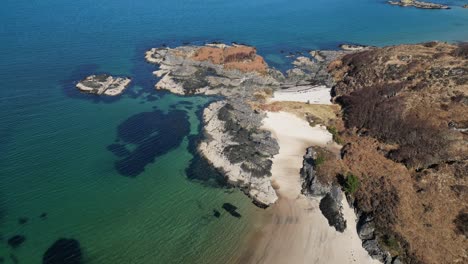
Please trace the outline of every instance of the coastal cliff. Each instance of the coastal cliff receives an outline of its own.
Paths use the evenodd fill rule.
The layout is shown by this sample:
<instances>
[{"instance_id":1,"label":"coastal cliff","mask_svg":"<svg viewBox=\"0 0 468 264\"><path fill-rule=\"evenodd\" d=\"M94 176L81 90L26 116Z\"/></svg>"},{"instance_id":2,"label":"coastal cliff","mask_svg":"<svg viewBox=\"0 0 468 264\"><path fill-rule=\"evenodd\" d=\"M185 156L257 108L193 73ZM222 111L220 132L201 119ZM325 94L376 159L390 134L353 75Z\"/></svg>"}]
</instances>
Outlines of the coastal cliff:
<instances>
[{"instance_id":1,"label":"coastal cliff","mask_svg":"<svg viewBox=\"0 0 468 264\"><path fill-rule=\"evenodd\" d=\"M331 182L342 186L359 216L358 230L364 246L370 253L385 256L387 252L405 263L465 263L468 259L466 244L467 216L467 165L468 142L467 138L468 114L467 98L468 94L468 46L464 44L456 45L434 42L415 45L402 45L369 50L347 55L328 65L336 83L332 91L335 102L341 105L343 113L342 121L336 120L334 133L344 146L341 152L341 159L327 159L315 170L315 177L322 182Z\"/></svg>"}]
</instances>

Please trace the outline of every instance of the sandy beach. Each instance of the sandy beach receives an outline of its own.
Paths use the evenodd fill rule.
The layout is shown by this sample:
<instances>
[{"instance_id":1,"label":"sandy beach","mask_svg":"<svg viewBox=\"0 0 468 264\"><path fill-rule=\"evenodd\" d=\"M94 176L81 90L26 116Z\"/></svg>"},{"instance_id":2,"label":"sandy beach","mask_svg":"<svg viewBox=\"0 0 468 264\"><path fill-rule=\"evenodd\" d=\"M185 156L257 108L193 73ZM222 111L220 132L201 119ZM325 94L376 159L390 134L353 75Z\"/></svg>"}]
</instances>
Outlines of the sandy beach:
<instances>
[{"instance_id":1,"label":"sandy beach","mask_svg":"<svg viewBox=\"0 0 468 264\"><path fill-rule=\"evenodd\" d=\"M251 236L237 263L289 263L293 264L308 263L380 263L372 259L362 247L354 225L356 218L353 212L344 200L344 213L348 223L348 227L343 234L328 225L327 221L320 211L319 206L319 200L308 198L301 194L300 170L306 148L312 145L316 145L333 148L338 147L332 142L332 137L324 127L311 127L303 120L291 114L283 112L269 112L267 117L264 121L264 128L270 130L277 139L280 146L280 153L273 158L272 178L273 184L276 188L279 198L278 202L266 210L265 215L257 224L257 229Z\"/></svg>"},{"instance_id":2,"label":"sandy beach","mask_svg":"<svg viewBox=\"0 0 468 264\"><path fill-rule=\"evenodd\" d=\"M270 102L281 101L288 101L301 102L315 104L332 104L331 99L330 90L332 89L322 85L314 86L307 85L305 86L299 86L277 91L274 92L273 98L270 99Z\"/></svg>"}]
</instances>

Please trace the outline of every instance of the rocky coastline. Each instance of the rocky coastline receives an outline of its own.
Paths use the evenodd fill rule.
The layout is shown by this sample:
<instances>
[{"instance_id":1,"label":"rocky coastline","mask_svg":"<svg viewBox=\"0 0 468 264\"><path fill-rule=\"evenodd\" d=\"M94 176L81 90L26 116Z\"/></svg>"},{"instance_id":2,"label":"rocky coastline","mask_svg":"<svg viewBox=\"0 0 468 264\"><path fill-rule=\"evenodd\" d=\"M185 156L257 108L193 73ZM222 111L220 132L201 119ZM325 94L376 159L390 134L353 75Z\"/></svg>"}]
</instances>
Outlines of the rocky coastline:
<instances>
[{"instance_id":1,"label":"rocky coastline","mask_svg":"<svg viewBox=\"0 0 468 264\"><path fill-rule=\"evenodd\" d=\"M250 197L257 206L264 207L272 205L278 198L270 180L271 172L272 157L278 153L278 145L269 132L260 128L265 113L251 106L255 104L262 103L276 90L286 89L300 85L307 86L330 83L332 79L326 71L326 65L338 56L347 52L341 51L320 51L312 52L310 57L297 58L294 68L286 72L286 76L266 64L253 47L235 44L231 45L221 44L208 44L204 46L184 46L173 48L164 47L151 49L146 52L145 57L148 62L159 66L158 70L154 71L154 75L160 78L154 87L158 89L167 90L175 94L188 95L200 94L221 96L222 100L213 103L204 110L203 116L205 140L200 143L198 147L199 152L216 168L223 173L229 183L240 188Z\"/></svg>"},{"instance_id":2,"label":"rocky coastline","mask_svg":"<svg viewBox=\"0 0 468 264\"><path fill-rule=\"evenodd\" d=\"M183 95L202 94L219 96L223 98L205 108L203 117L205 137L197 149L207 161L224 174L229 183L242 189L260 208L272 205L278 198L270 180L272 159L278 152L278 144L271 134L261 128L266 103L275 91L323 85L332 89L333 102L340 104L344 116L334 120L329 128L334 140L344 146L339 158L331 158L318 167L317 149L313 146L306 151L301 174L303 180L302 193L321 198L320 209L330 225L339 232L356 227L363 246L373 258L387 264L420 261L435 263L443 256L435 250L424 254L424 248L435 245L424 243L425 239L436 239L430 229L441 229L451 232L449 222L438 228L435 223L446 219L426 218L434 224L421 224L417 219L424 218L434 210L443 211L437 202L449 197L454 203L454 210L460 210L460 201L453 197L453 190L460 192L463 188L453 188L441 191L431 191L421 178L427 177L431 181L436 181L435 172L441 166L447 167L444 172L453 186L463 186L463 177L457 175L466 169L463 153L465 146L462 135L466 126L466 91L465 75L467 46L432 42L418 45L404 45L382 48L349 46L339 51L311 51L295 58L294 67L284 74L268 66L252 47L237 45L186 46L174 48L153 48L146 53L146 60L160 67L154 74L161 78L154 87ZM432 127L415 121L405 123L408 117L398 113L392 115L396 121L387 116L391 109L401 109L409 105L418 106L411 111L420 110L419 114L430 112L424 108L430 105L440 105L439 114L430 117L442 129L449 130L450 137L441 137L437 129L430 135L449 140L446 150L430 141L425 145L439 149L437 157L419 152L406 158L400 158L412 152L401 152L390 140L391 145L372 137L373 133L383 133L401 140L411 132L400 135L400 131L386 131L387 126L376 121L395 122L419 131L423 134L431 131ZM367 114L365 105L379 99L376 105L382 108L380 114L388 117L381 119L373 117L361 126L351 126L350 122L360 121L362 114L353 115L353 110ZM346 199L358 217L357 223L346 222L343 216L343 203ZM459 248L460 237L454 235L443 242ZM420 232L425 232L424 239L416 240L410 226L416 226ZM463 222L463 210L461 210L454 223ZM346 179L355 179L355 186L347 186ZM455 260L458 256L445 252L444 256ZM449 121L444 119L448 110L453 114ZM425 196L429 191L435 199L430 199ZM392 108L383 108L386 104L396 105ZM303 102L302 109L309 105Z\"/></svg>"},{"instance_id":3,"label":"rocky coastline","mask_svg":"<svg viewBox=\"0 0 468 264\"><path fill-rule=\"evenodd\" d=\"M418 1L414 0L402 0L400 1L388 1L389 4L404 7L414 7L422 9L450 9L450 7L446 5L439 4L427 2Z\"/></svg>"},{"instance_id":4,"label":"rocky coastline","mask_svg":"<svg viewBox=\"0 0 468 264\"><path fill-rule=\"evenodd\" d=\"M76 84L76 88L85 93L89 93L99 95L115 96L119 95L128 87L131 82L131 79L127 77L116 77L106 74L99 75L91 75L85 78Z\"/></svg>"}]
</instances>

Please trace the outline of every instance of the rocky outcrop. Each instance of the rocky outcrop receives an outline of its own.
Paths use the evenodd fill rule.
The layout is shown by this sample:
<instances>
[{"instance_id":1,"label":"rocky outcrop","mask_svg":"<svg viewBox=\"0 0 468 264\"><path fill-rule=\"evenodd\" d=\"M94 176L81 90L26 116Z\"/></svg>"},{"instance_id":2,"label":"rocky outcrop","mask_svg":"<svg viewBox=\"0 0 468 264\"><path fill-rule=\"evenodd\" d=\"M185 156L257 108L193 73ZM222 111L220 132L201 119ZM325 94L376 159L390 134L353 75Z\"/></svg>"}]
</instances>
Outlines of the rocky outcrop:
<instances>
[{"instance_id":1,"label":"rocky outcrop","mask_svg":"<svg viewBox=\"0 0 468 264\"><path fill-rule=\"evenodd\" d=\"M445 5L427 2L418 1L414 0L403 0L399 1L388 1L388 3L392 5L396 5L404 7L414 7L422 9L450 9L450 7Z\"/></svg>"},{"instance_id":2,"label":"rocky outcrop","mask_svg":"<svg viewBox=\"0 0 468 264\"><path fill-rule=\"evenodd\" d=\"M393 258L390 253L382 248L375 234L375 227L374 218L368 215L361 213L359 220L357 224L357 231L359 236L362 241L362 245L364 249L368 252L371 257L380 261L386 264L401 263L397 257Z\"/></svg>"},{"instance_id":3,"label":"rocky outcrop","mask_svg":"<svg viewBox=\"0 0 468 264\"><path fill-rule=\"evenodd\" d=\"M237 92L241 89L245 92L254 91L255 87L274 86L280 86L276 77L282 78L282 74L275 70L268 68L266 64L260 56L256 55L255 49L245 46L224 46L186 46L178 47L173 49L165 47L161 48L154 48L146 52L145 58L149 62L159 65L159 69L153 73L158 77L162 77L155 87L158 89L165 89L177 94L215 94L230 95Z\"/></svg>"},{"instance_id":4,"label":"rocky outcrop","mask_svg":"<svg viewBox=\"0 0 468 264\"><path fill-rule=\"evenodd\" d=\"M240 106L224 101L220 101L211 104L205 109L203 114L205 139L199 146L199 150L214 167L222 171L230 184L241 187L255 202L258 206L269 206L277 200L277 195L270 182L271 157L278 153L279 148L277 142L271 138L270 132L258 129L259 120L254 120L255 118L246 118L245 113L233 107ZM261 116L258 113L256 118L262 120Z\"/></svg>"},{"instance_id":5,"label":"rocky outcrop","mask_svg":"<svg viewBox=\"0 0 468 264\"><path fill-rule=\"evenodd\" d=\"M313 57L300 56L294 64L295 68L287 72L286 76L274 69L268 67L261 56L257 55L255 48L243 45L209 44L204 46L185 46L173 48L164 47L160 48L154 48L146 52L145 57L148 62L159 66L158 70L153 73L160 78L154 87L183 95L201 94L210 95L221 95L224 99L209 106L204 112L203 118L205 125L205 140L199 145L198 150L214 167L223 172L229 183L240 187L252 198L256 204L263 207L274 203L277 199L276 193L272 187L270 180L272 162L271 158L278 153L278 144L271 136L269 132L259 129L261 124L264 114L253 109L250 104L261 101L275 90L300 86L307 87L316 84L332 84L333 78L327 73L327 64L344 54L350 53L345 51L316 51Z\"/></svg>"},{"instance_id":6,"label":"rocky outcrop","mask_svg":"<svg viewBox=\"0 0 468 264\"><path fill-rule=\"evenodd\" d=\"M86 93L90 93L94 94L101 95L115 96L121 94L125 89L131 83L131 79L126 77L115 77L105 74L99 75L91 75L80 81L76 86L79 90Z\"/></svg>"},{"instance_id":7,"label":"rocky outcrop","mask_svg":"<svg viewBox=\"0 0 468 264\"><path fill-rule=\"evenodd\" d=\"M156 89L165 89L177 94L186 95L194 94L221 95L225 100L213 103L205 109L203 117L205 125L205 138L198 147L199 152L216 168L223 172L229 183L239 187L253 199L254 203L262 207L269 206L278 199L270 181L272 163L271 158L278 153L278 145L269 132L259 129L264 115L254 110L248 103L258 100L256 94L277 89L280 85L280 81L285 79L282 73L268 67L261 57L257 55L254 48L241 45L232 45L218 44L202 46L186 46L174 48L154 48L146 52L146 61L159 65L159 69L153 73L160 79L156 85Z\"/></svg>"},{"instance_id":8,"label":"rocky outcrop","mask_svg":"<svg viewBox=\"0 0 468 264\"><path fill-rule=\"evenodd\" d=\"M308 194L314 196L323 197L331 191L332 187L331 185L321 183L318 179L315 170L315 159L317 158L317 154L312 147L306 149L306 154L304 155L303 166L301 170L301 175L303 179L302 189L304 194Z\"/></svg>"},{"instance_id":9,"label":"rocky outcrop","mask_svg":"<svg viewBox=\"0 0 468 264\"><path fill-rule=\"evenodd\" d=\"M350 44L340 44L339 46L342 50L349 51L362 51L372 49L377 47L364 45Z\"/></svg>"},{"instance_id":10,"label":"rocky outcrop","mask_svg":"<svg viewBox=\"0 0 468 264\"><path fill-rule=\"evenodd\" d=\"M322 183L318 178L315 171L317 154L312 147L308 147L304 156L303 165L301 171L301 175L303 179L302 192L307 195L321 198L319 206L322 213L328 221L329 225L334 227L337 231L342 232L346 229L347 224L342 211L343 207L342 203L343 199L343 193L339 187Z\"/></svg>"},{"instance_id":11,"label":"rocky outcrop","mask_svg":"<svg viewBox=\"0 0 468 264\"><path fill-rule=\"evenodd\" d=\"M339 187L334 186L329 193L328 193L322 198L320 202L319 207L323 215L327 218L329 225L335 227L336 231L342 232L346 229L347 225L347 221L344 219L342 202L343 198L343 193Z\"/></svg>"}]
</instances>

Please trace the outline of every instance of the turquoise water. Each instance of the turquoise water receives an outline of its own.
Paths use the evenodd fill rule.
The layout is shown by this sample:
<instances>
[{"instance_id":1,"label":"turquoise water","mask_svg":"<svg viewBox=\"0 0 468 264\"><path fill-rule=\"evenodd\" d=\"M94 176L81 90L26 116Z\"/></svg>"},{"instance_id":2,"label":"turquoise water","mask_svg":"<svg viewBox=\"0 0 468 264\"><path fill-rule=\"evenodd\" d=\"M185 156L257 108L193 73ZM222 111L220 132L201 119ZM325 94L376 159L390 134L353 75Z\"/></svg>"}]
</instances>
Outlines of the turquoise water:
<instances>
[{"instance_id":1,"label":"turquoise water","mask_svg":"<svg viewBox=\"0 0 468 264\"><path fill-rule=\"evenodd\" d=\"M142 60L145 49L163 44L178 45L184 42L235 41L255 45L270 64L282 68L287 61L281 51L287 52L321 48L335 48L341 41L374 45L387 45L434 40L468 41L468 10L459 8L438 11L388 6L383 1L361 0L323 0L193 1L187 0L131 1L115 0L47 1L3 0L0 13L0 258L6 263L40 263L43 253L53 242L62 237L80 241L84 263L224 263L233 258L255 219L263 213L238 191L224 188L210 181L189 179L187 172L192 156L188 140L199 133L198 111L211 99L200 97L186 98L155 91L152 87L156 81L150 74L155 68ZM101 100L96 97L79 94L73 87L73 82L93 72L103 72L134 77L135 84L116 100ZM209 169L200 164L196 169L188 171L191 178L209 178ZM26 241L16 248L11 248L6 241L13 235L25 235ZM107 148L113 144L125 147L131 158L117 156ZM238 207L241 218L233 217L221 208L224 203L230 203ZM449 4L460 6L465 1L450 1ZM213 209L222 213L218 219L213 215ZM26 223L18 224L19 218L28 218Z\"/></svg>"}]
</instances>

